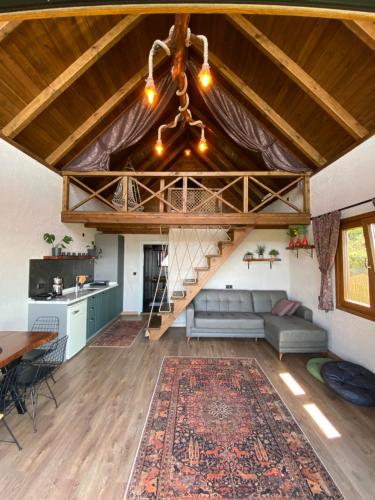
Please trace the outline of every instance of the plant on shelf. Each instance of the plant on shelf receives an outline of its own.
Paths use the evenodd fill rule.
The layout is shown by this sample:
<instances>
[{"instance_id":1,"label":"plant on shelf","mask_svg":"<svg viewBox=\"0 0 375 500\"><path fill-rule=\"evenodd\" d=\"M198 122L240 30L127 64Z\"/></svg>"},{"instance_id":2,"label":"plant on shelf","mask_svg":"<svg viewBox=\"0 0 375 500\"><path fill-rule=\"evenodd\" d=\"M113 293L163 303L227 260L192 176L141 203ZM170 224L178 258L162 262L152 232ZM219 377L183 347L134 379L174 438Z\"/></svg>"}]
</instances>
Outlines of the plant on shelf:
<instances>
[{"instance_id":1,"label":"plant on shelf","mask_svg":"<svg viewBox=\"0 0 375 500\"><path fill-rule=\"evenodd\" d=\"M271 259L276 259L279 255L279 251L275 249L271 249L269 252L269 257L270 255Z\"/></svg>"},{"instance_id":2,"label":"plant on shelf","mask_svg":"<svg viewBox=\"0 0 375 500\"><path fill-rule=\"evenodd\" d=\"M290 237L289 244L289 248L292 249L295 247L294 238L296 238L298 235L298 231L296 227L292 226L290 226L287 231L287 235Z\"/></svg>"},{"instance_id":3,"label":"plant on shelf","mask_svg":"<svg viewBox=\"0 0 375 500\"><path fill-rule=\"evenodd\" d=\"M265 249L266 251L266 246L264 245L258 244L257 247L256 252L259 258L263 258L264 257Z\"/></svg>"},{"instance_id":4,"label":"plant on shelf","mask_svg":"<svg viewBox=\"0 0 375 500\"><path fill-rule=\"evenodd\" d=\"M303 237L301 244L302 247L305 248L309 246L308 239L307 240L308 229L307 225L302 225L298 226L298 232L300 236L304 236Z\"/></svg>"},{"instance_id":5,"label":"plant on shelf","mask_svg":"<svg viewBox=\"0 0 375 500\"><path fill-rule=\"evenodd\" d=\"M91 244L86 246L87 248L87 252L88 256L92 257L99 258L102 256L102 249L98 248L93 240L92 242L91 240Z\"/></svg>"},{"instance_id":6,"label":"plant on shelf","mask_svg":"<svg viewBox=\"0 0 375 500\"><path fill-rule=\"evenodd\" d=\"M73 238L69 235L65 235L61 240L56 243L55 244L56 238L55 234L50 233L45 233L43 236L44 241L45 241L52 246L52 256L60 256L61 254L61 249L64 248L72 242L73 242Z\"/></svg>"},{"instance_id":7,"label":"plant on shelf","mask_svg":"<svg viewBox=\"0 0 375 500\"><path fill-rule=\"evenodd\" d=\"M245 260L249 260L253 259L254 254L252 252L248 251L245 254L243 259Z\"/></svg>"}]
</instances>

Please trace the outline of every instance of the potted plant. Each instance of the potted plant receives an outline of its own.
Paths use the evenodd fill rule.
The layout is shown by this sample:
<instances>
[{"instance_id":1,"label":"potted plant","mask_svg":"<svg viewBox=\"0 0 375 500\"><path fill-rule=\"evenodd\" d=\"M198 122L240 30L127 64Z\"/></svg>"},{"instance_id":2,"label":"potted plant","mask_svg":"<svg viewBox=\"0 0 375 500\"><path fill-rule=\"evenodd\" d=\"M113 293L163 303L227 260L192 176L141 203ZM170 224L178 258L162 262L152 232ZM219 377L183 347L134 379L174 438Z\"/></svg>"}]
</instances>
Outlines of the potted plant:
<instances>
[{"instance_id":1,"label":"potted plant","mask_svg":"<svg viewBox=\"0 0 375 500\"><path fill-rule=\"evenodd\" d=\"M295 246L294 242L294 238L297 237L298 233L297 228L295 227L290 226L287 231L287 234L290 238L288 247L292 250Z\"/></svg>"},{"instance_id":2,"label":"potted plant","mask_svg":"<svg viewBox=\"0 0 375 500\"><path fill-rule=\"evenodd\" d=\"M102 249L97 248L97 247L94 241L91 241L91 244L86 246L87 248L87 253L89 257L91 257L100 258L100 257L102 253Z\"/></svg>"},{"instance_id":3,"label":"potted plant","mask_svg":"<svg viewBox=\"0 0 375 500\"><path fill-rule=\"evenodd\" d=\"M279 255L279 251L275 249L271 249L269 252L269 256L270 254L271 259L276 259Z\"/></svg>"},{"instance_id":4,"label":"potted plant","mask_svg":"<svg viewBox=\"0 0 375 500\"><path fill-rule=\"evenodd\" d=\"M266 246L264 245L258 244L257 247L256 252L259 258L263 258L266 248Z\"/></svg>"},{"instance_id":5,"label":"potted plant","mask_svg":"<svg viewBox=\"0 0 375 500\"><path fill-rule=\"evenodd\" d=\"M302 247L306 248L309 245L307 237L308 231L307 225L300 225L298 228L299 235L303 236L302 242L301 243Z\"/></svg>"},{"instance_id":6,"label":"potted plant","mask_svg":"<svg viewBox=\"0 0 375 500\"><path fill-rule=\"evenodd\" d=\"M254 255L252 252L248 251L247 251L244 256L243 260L252 260Z\"/></svg>"},{"instance_id":7,"label":"potted plant","mask_svg":"<svg viewBox=\"0 0 375 500\"><path fill-rule=\"evenodd\" d=\"M61 240L56 243L55 242L56 238L54 234L50 233L45 233L43 236L44 242L45 240L48 244L52 245L52 256L60 256L61 254L61 249L64 248L72 242L73 242L73 238L69 235L65 235Z\"/></svg>"}]
</instances>

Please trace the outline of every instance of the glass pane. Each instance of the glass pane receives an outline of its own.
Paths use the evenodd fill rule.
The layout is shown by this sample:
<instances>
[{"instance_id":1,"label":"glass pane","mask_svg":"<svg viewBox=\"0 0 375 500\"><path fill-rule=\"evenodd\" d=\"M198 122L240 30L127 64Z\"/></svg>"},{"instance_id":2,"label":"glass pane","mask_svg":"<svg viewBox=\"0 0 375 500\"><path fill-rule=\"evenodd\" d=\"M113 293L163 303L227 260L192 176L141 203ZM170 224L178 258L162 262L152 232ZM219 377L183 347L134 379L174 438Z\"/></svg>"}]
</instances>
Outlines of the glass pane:
<instances>
[{"instance_id":1,"label":"glass pane","mask_svg":"<svg viewBox=\"0 0 375 500\"><path fill-rule=\"evenodd\" d=\"M365 306L370 307L369 288L368 259L366 249L364 233L362 226L343 231L344 264L345 284L345 300Z\"/></svg>"}]
</instances>

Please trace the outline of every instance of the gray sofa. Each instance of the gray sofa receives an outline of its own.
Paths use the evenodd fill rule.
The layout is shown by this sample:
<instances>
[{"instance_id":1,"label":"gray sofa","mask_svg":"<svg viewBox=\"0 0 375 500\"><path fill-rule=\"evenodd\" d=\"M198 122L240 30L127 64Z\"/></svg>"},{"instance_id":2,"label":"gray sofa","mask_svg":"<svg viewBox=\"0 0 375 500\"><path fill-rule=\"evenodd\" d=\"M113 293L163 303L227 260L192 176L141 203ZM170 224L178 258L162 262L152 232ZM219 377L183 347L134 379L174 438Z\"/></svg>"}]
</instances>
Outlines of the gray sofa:
<instances>
[{"instance_id":1,"label":"gray sofa","mask_svg":"<svg viewBox=\"0 0 375 500\"><path fill-rule=\"evenodd\" d=\"M280 317L271 314L272 307L280 300L287 297L286 291L277 291L219 290L207 289L201 291L186 310L186 334L189 340L193 337L261 338L265 338L278 352L280 360L284 353L327 352L327 332L312 323L312 311L301 305L293 315Z\"/></svg>"}]
</instances>

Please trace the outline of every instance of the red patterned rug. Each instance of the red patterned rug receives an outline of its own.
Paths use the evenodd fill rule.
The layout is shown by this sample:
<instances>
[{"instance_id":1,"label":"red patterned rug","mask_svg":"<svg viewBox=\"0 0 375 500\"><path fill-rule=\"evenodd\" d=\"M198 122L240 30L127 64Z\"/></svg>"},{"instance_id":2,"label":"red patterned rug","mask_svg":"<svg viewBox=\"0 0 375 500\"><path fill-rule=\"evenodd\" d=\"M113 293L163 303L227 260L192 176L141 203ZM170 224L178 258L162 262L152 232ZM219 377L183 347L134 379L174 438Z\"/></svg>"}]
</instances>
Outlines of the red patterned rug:
<instances>
[{"instance_id":1,"label":"red patterned rug","mask_svg":"<svg viewBox=\"0 0 375 500\"><path fill-rule=\"evenodd\" d=\"M140 332L144 329L145 323L143 320L129 320L120 317L94 339L90 344L90 346L99 347L130 347Z\"/></svg>"},{"instance_id":2,"label":"red patterned rug","mask_svg":"<svg viewBox=\"0 0 375 500\"><path fill-rule=\"evenodd\" d=\"M254 359L223 359L171 357L164 360L135 462L125 498L130 499L201 499L212 497L223 499L330 499L339 500L343 498L336 486L277 393Z\"/></svg>"}]
</instances>

